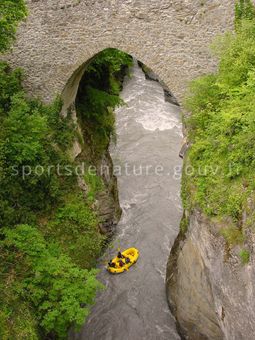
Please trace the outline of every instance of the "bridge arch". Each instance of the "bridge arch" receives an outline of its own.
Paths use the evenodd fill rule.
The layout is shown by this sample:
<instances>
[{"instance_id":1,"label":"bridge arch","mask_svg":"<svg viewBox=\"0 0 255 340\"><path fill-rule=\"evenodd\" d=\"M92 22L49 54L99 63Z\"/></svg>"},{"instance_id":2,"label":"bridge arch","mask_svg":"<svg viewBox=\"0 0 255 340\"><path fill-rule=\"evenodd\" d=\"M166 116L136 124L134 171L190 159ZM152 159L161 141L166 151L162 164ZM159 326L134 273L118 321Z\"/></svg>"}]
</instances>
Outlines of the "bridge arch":
<instances>
[{"instance_id":1,"label":"bridge arch","mask_svg":"<svg viewBox=\"0 0 255 340\"><path fill-rule=\"evenodd\" d=\"M197 76L215 69L217 62L210 57L209 46L214 36L232 27L233 22L234 0L228 0L163 0L89 0L26 0L29 7L29 15L26 21L20 26L14 48L7 58L13 66L23 67L26 76L24 85L33 95L38 96L47 102L51 100L73 83L74 88L78 78L86 64L93 56L108 47L114 48L124 51L140 60L155 72L159 77L174 93L180 102L188 82Z\"/></svg>"}]
</instances>

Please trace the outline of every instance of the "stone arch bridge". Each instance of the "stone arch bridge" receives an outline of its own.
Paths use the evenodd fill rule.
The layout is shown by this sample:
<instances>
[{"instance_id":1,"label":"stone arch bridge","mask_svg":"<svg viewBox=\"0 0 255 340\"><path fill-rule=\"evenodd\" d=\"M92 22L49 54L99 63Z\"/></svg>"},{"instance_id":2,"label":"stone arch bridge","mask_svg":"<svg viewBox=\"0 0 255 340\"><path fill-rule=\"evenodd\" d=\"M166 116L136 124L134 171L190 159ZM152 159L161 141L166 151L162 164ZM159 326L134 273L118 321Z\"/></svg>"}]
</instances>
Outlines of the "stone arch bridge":
<instances>
[{"instance_id":1,"label":"stone arch bridge","mask_svg":"<svg viewBox=\"0 0 255 340\"><path fill-rule=\"evenodd\" d=\"M25 85L32 95L38 96L47 102L51 100L58 94L62 93L66 108L74 101L79 83L87 63L95 54L108 47L117 48L134 56L152 69L171 90L180 102L188 81L199 75L212 70L216 67L216 62L210 55L209 46L215 35L232 28L235 0L85 0L27 0L29 15L26 21L20 25L17 36L17 40L11 52L7 57L13 66L23 67L26 76Z\"/></svg>"}]
</instances>

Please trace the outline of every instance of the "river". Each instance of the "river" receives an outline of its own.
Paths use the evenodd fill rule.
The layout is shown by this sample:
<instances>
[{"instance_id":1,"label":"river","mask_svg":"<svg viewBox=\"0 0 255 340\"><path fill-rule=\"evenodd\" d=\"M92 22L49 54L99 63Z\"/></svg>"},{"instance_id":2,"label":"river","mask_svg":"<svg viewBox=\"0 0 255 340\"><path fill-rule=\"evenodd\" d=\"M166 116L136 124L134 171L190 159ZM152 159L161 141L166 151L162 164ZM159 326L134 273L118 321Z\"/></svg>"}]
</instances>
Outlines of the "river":
<instances>
[{"instance_id":1,"label":"river","mask_svg":"<svg viewBox=\"0 0 255 340\"><path fill-rule=\"evenodd\" d=\"M121 96L126 104L116 110L116 143L111 145L111 153L117 177L120 202L123 212L122 217L118 225L115 239L102 259L101 264L102 271L99 275L99 279L105 284L106 289L98 295L96 302L86 323L79 334L75 335L75 339L98 340L171 340L180 339L177 333L174 319L171 314L168 307L165 290L165 278L166 266L171 247L177 235L182 211L180 196L180 188L181 160L178 156L181 145L182 137L179 107L165 101L163 89L158 82L148 80L135 60L130 76L125 77ZM130 247L139 248L140 254L138 262L129 271L119 275L110 275L104 268L104 262L114 256L119 246L123 250Z\"/></svg>"}]
</instances>

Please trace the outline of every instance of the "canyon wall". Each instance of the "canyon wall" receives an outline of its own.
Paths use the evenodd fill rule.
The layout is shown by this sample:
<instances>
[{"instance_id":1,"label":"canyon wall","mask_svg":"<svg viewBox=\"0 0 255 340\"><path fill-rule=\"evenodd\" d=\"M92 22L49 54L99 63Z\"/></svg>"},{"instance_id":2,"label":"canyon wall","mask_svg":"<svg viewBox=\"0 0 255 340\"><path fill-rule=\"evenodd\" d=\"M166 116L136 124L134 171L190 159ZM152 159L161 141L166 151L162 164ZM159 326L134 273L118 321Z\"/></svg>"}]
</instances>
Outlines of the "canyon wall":
<instances>
[{"instance_id":1,"label":"canyon wall","mask_svg":"<svg viewBox=\"0 0 255 340\"><path fill-rule=\"evenodd\" d=\"M178 322L180 332L186 339L197 340L203 339L218 340L224 339L231 340L253 340L255 332L255 287L254 234L247 235L245 247L250 253L250 260L248 264L243 264L239 255L241 247L237 245L230 248L219 232L223 225L210 221L198 211L194 211L189 218L188 229L186 233L181 231L172 249L167 268L167 293L170 307Z\"/></svg>"}]
</instances>

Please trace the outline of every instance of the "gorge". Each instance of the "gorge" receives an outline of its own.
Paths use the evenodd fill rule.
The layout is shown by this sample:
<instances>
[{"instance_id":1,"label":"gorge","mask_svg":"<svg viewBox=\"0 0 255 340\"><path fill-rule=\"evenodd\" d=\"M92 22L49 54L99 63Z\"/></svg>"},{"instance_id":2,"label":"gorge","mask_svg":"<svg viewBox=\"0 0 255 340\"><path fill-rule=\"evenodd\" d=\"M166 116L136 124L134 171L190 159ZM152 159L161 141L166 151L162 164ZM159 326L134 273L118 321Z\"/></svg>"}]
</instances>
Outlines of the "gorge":
<instances>
[{"instance_id":1,"label":"gorge","mask_svg":"<svg viewBox=\"0 0 255 340\"><path fill-rule=\"evenodd\" d=\"M15 44L9 49L3 37L8 32L12 41L15 32L10 24L15 6L24 5L23 0L2 3L10 19L0 22L0 76L0 254L3 264L0 274L0 287L4 295L0 303L0 337L4 339L64 339L69 335L69 339L130 339L253 340L255 332L254 210L254 159L255 13L254 0L143 1L27 0L28 16L23 6L17 13L16 22L27 16L18 29ZM123 250L131 245L139 248L141 255L137 264L121 276L110 276L105 270L106 262L115 255L119 247ZM49 167L58 170L59 166L69 170L72 175L48 174ZM183 164L178 156L183 140L183 132L187 146ZM16 170L15 181L9 171ZM213 55L208 46L212 43Z\"/></svg>"},{"instance_id":2,"label":"gorge","mask_svg":"<svg viewBox=\"0 0 255 340\"><path fill-rule=\"evenodd\" d=\"M145 79L145 74L135 61L130 71L130 75L125 78L121 95L126 105L116 109L116 145L112 141L111 152L114 168L119 169L117 173L120 204L123 212L113 242L101 260L99 265L102 270L99 276L106 288L98 297L90 315L80 334L75 336L76 339L116 339L120 338L149 339L179 339L175 326L175 322L169 311L165 295L165 275L167 258L172 244L178 232L181 215L180 188L181 162L178 156L182 137L179 107L165 101L163 88L158 82ZM105 269L105 264L116 254L119 247L123 250L131 246L139 249L140 257L136 265L127 272L118 276L110 275ZM124 168L128 164L128 173ZM146 168L151 170L146 173Z\"/></svg>"}]
</instances>

